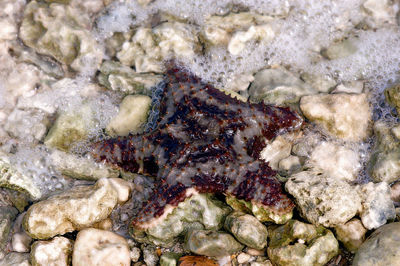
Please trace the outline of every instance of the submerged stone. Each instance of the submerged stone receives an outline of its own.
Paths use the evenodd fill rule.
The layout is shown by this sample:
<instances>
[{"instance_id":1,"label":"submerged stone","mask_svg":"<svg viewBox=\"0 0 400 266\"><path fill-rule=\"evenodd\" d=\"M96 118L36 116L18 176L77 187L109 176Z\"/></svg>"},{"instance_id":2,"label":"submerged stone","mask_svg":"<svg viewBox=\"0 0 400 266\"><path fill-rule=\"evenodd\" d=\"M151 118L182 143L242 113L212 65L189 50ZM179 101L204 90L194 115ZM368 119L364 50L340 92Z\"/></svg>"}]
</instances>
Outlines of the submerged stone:
<instances>
[{"instance_id":1,"label":"submerged stone","mask_svg":"<svg viewBox=\"0 0 400 266\"><path fill-rule=\"evenodd\" d=\"M311 266L324 265L332 258L337 255L339 249L339 245L332 232L329 230L321 226L317 227L313 225L300 222L295 220L292 220L284 225L280 226L271 232L269 245L267 251L270 259L274 265L287 266Z\"/></svg>"},{"instance_id":2,"label":"submerged stone","mask_svg":"<svg viewBox=\"0 0 400 266\"><path fill-rule=\"evenodd\" d=\"M30 256L32 266L45 266L52 265L63 266L67 266L71 264L72 260L73 241L69 239L64 237L58 236L51 240L47 241L37 241L32 244Z\"/></svg>"},{"instance_id":3,"label":"submerged stone","mask_svg":"<svg viewBox=\"0 0 400 266\"><path fill-rule=\"evenodd\" d=\"M218 232L207 230L193 230L188 233L185 239L185 246L192 252L197 254L202 255L213 257L220 257L230 255L238 252L243 249L243 245L242 245L234 239L234 237L227 233L223 232Z\"/></svg>"},{"instance_id":4,"label":"submerged stone","mask_svg":"<svg viewBox=\"0 0 400 266\"><path fill-rule=\"evenodd\" d=\"M220 229L223 225L224 220L231 210L228 206L212 197L210 194L200 194L196 193L184 201L179 203L176 207L169 207L167 212L164 215L141 227L132 226L131 233L134 239L140 242L153 243L151 244L157 245L170 246L175 242L177 237L185 234L192 228L215 230Z\"/></svg>"}]
</instances>

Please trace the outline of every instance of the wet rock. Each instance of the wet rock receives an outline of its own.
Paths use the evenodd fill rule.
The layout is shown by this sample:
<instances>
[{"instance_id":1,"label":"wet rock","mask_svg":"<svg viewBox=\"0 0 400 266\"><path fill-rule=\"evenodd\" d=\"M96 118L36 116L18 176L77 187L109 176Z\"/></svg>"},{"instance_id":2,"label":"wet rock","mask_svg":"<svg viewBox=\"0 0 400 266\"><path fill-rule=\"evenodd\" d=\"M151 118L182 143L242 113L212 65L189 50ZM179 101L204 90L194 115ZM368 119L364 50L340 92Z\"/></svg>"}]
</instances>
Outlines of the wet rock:
<instances>
[{"instance_id":1,"label":"wet rock","mask_svg":"<svg viewBox=\"0 0 400 266\"><path fill-rule=\"evenodd\" d=\"M347 148L342 145L335 144L330 142L323 141L313 149L310 158L306 163L306 167L315 167L331 177L337 179L341 179L347 181L353 181L358 177L358 173L361 169L361 165L359 156L358 152Z\"/></svg>"},{"instance_id":2,"label":"wet rock","mask_svg":"<svg viewBox=\"0 0 400 266\"><path fill-rule=\"evenodd\" d=\"M384 93L385 95L385 97L388 103L397 109L397 113L400 113L399 111L400 109L400 85L398 84L396 85L395 85L386 89Z\"/></svg>"},{"instance_id":3,"label":"wet rock","mask_svg":"<svg viewBox=\"0 0 400 266\"><path fill-rule=\"evenodd\" d=\"M369 134L369 127L371 120L371 112L366 94L332 94L330 95L315 95L302 97L300 101L300 108L306 118L320 126L328 133L333 136L349 141L360 141L365 139ZM353 107L357 105L357 109Z\"/></svg>"},{"instance_id":4,"label":"wet rock","mask_svg":"<svg viewBox=\"0 0 400 266\"><path fill-rule=\"evenodd\" d=\"M352 81L339 84L332 92L333 93L340 93L359 94L363 92L364 88L364 81L356 80L358 81Z\"/></svg>"},{"instance_id":5,"label":"wet rock","mask_svg":"<svg viewBox=\"0 0 400 266\"><path fill-rule=\"evenodd\" d=\"M139 242L150 243L156 245L171 246L178 236L185 234L190 228L216 230L220 229L223 225L224 220L231 210L230 208L221 202L215 199L210 194L200 194L196 193L184 201L178 204L178 206L157 219L153 222L149 223L148 227L144 228L131 228L131 233L134 239Z\"/></svg>"},{"instance_id":6,"label":"wet rock","mask_svg":"<svg viewBox=\"0 0 400 266\"><path fill-rule=\"evenodd\" d=\"M331 76L325 75L327 76L322 76L308 73L305 73L301 74L301 79L305 81L306 83L311 85L314 88L318 90L318 92L324 93L328 93L336 84L336 82Z\"/></svg>"},{"instance_id":7,"label":"wet rock","mask_svg":"<svg viewBox=\"0 0 400 266\"><path fill-rule=\"evenodd\" d=\"M144 27L145 28L139 28L133 36L130 42L125 42L122 47L122 49L117 55L119 61L128 66L135 66L136 72L154 72L159 73L163 71L162 61L169 56L174 55L179 58L184 58L191 59L200 48L198 39L193 27L191 25L174 21L170 21L160 24L152 29Z\"/></svg>"},{"instance_id":8,"label":"wet rock","mask_svg":"<svg viewBox=\"0 0 400 266\"><path fill-rule=\"evenodd\" d=\"M354 218L344 224L336 226L335 229L336 236L339 241L342 242L346 249L353 253L356 252L361 245L364 241L365 239L365 235L367 231L364 227L360 220L356 218Z\"/></svg>"},{"instance_id":9,"label":"wet rock","mask_svg":"<svg viewBox=\"0 0 400 266\"><path fill-rule=\"evenodd\" d=\"M321 54L325 57L330 60L338 59L342 58L347 57L357 52L357 47L354 40L346 39L339 42L333 43L327 48L321 51Z\"/></svg>"},{"instance_id":10,"label":"wet rock","mask_svg":"<svg viewBox=\"0 0 400 266\"><path fill-rule=\"evenodd\" d=\"M302 163L300 157L292 155L289 156L279 161L278 168L280 174L286 176L291 175L295 173L301 169L302 165Z\"/></svg>"},{"instance_id":11,"label":"wet rock","mask_svg":"<svg viewBox=\"0 0 400 266\"><path fill-rule=\"evenodd\" d=\"M235 55L244 49L246 42L255 38L267 40L274 37L273 29L267 24L273 20L272 16L258 14L250 12L233 13L233 12L223 16L214 15L206 18L205 25L203 32L203 36L208 43L212 45L228 45L228 51Z\"/></svg>"},{"instance_id":12,"label":"wet rock","mask_svg":"<svg viewBox=\"0 0 400 266\"><path fill-rule=\"evenodd\" d=\"M153 246L144 246L143 244L142 248L143 254L143 259L147 266L156 266L159 260L159 259L156 248Z\"/></svg>"},{"instance_id":13,"label":"wet rock","mask_svg":"<svg viewBox=\"0 0 400 266\"><path fill-rule=\"evenodd\" d=\"M26 45L34 49L38 53L52 56L59 61L70 66L75 70L82 71L89 67L96 68L100 65L103 55L101 50L94 37L89 30L91 28L89 15L76 8L60 4L48 4L40 2L32 1L25 7L24 16L20 29L20 37Z\"/></svg>"},{"instance_id":14,"label":"wet rock","mask_svg":"<svg viewBox=\"0 0 400 266\"><path fill-rule=\"evenodd\" d=\"M369 238L361 245L356 254L353 261L352 265L357 266L376 266L397 265L400 260L400 254L399 250L400 242L400 222L395 222L383 226L379 228L371 234Z\"/></svg>"},{"instance_id":15,"label":"wet rock","mask_svg":"<svg viewBox=\"0 0 400 266\"><path fill-rule=\"evenodd\" d=\"M390 191L391 189L391 197L392 201L396 203L400 203L400 182L397 182L392 185Z\"/></svg>"},{"instance_id":16,"label":"wet rock","mask_svg":"<svg viewBox=\"0 0 400 266\"><path fill-rule=\"evenodd\" d=\"M20 252L22 253L31 251L30 250L30 243L32 242L32 238L24 232L21 232L13 234L12 239L12 250L16 252Z\"/></svg>"},{"instance_id":17,"label":"wet rock","mask_svg":"<svg viewBox=\"0 0 400 266\"><path fill-rule=\"evenodd\" d=\"M292 144L289 140L282 136L277 136L271 143L267 143L266 147L262 150L259 157L269 163L269 165L273 170L277 170L278 169L278 165L281 160L289 156L292 148Z\"/></svg>"},{"instance_id":18,"label":"wet rock","mask_svg":"<svg viewBox=\"0 0 400 266\"><path fill-rule=\"evenodd\" d=\"M317 227L313 225L303 223L295 220L291 220L287 224L280 226L271 232L269 245L267 251L270 259L274 265L297 265L308 266L323 265L325 264L338 253L339 245L332 232L329 230L321 226Z\"/></svg>"},{"instance_id":19,"label":"wet rock","mask_svg":"<svg viewBox=\"0 0 400 266\"><path fill-rule=\"evenodd\" d=\"M243 245L242 245L234 239L234 237L227 233L222 232L218 232L207 230L193 230L188 233L185 239L185 244L187 248L192 252L197 254L202 255L213 257L220 257L230 255L239 251L243 249Z\"/></svg>"},{"instance_id":20,"label":"wet rock","mask_svg":"<svg viewBox=\"0 0 400 266\"><path fill-rule=\"evenodd\" d=\"M44 141L46 146L53 147L63 151L69 151L74 143L84 140L88 138L89 130L95 126L95 122L94 113L90 106L86 105L82 105L78 110L74 110L69 112L63 112L59 114L56 120L51 128L48 133Z\"/></svg>"},{"instance_id":21,"label":"wet rock","mask_svg":"<svg viewBox=\"0 0 400 266\"><path fill-rule=\"evenodd\" d=\"M251 41L256 41L264 43L272 40L275 36L274 31L270 25L266 24L263 25L251 26L245 31L239 31L235 32L229 42L228 46L228 50L231 54L236 55L240 54L245 48L247 43Z\"/></svg>"},{"instance_id":22,"label":"wet rock","mask_svg":"<svg viewBox=\"0 0 400 266\"><path fill-rule=\"evenodd\" d=\"M371 182L361 186L360 189L360 197L362 197L362 209L360 215L363 225L369 230L373 229L378 228L383 225L390 220L394 220L396 216L395 212L395 208L393 202L390 197L390 187L387 183L383 182L375 184Z\"/></svg>"},{"instance_id":23,"label":"wet rock","mask_svg":"<svg viewBox=\"0 0 400 266\"><path fill-rule=\"evenodd\" d=\"M251 258L251 255L250 255L246 253L243 252L239 254L236 258L238 263L241 264L248 262Z\"/></svg>"},{"instance_id":24,"label":"wet rock","mask_svg":"<svg viewBox=\"0 0 400 266\"><path fill-rule=\"evenodd\" d=\"M88 227L95 223L103 220L109 216L111 212L118 202L123 202L128 200L129 194L131 188L127 181L117 178L103 179L98 180L95 185L89 186L79 186L34 204L29 208L24 218L23 226L26 231L32 238L39 239L44 239L52 237L58 234L62 234Z\"/></svg>"},{"instance_id":25,"label":"wet rock","mask_svg":"<svg viewBox=\"0 0 400 266\"><path fill-rule=\"evenodd\" d=\"M130 251L130 257L132 262L137 262L139 259L141 255L141 251L140 248L136 247L132 247Z\"/></svg>"},{"instance_id":26,"label":"wet rock","mask_svg":"<svg viewBox=\"0 0 400 266\"><path fill-rule=\"evenodd\" d=\"M22 110L16 108L10 113L4 126L4 129L12 136L17 138L26 140L28 142L37 142L43 139L46 133L49 122L48 115L42 111L34 109Z\"/></svg>"},{"instance_id":27,"label":"wet rock","mask_svg":"<svg viewBox=\"0 0 400 266\"><path fill-rule=\"evenodd\" d=\"M31 248L31 260L32 266L43 266L52 265L67 266L71 264L71 258L73 247L73 241L68 239L64 237L59 236L49 241L38 241L34 242Z\"/></svg>"},{"instance_id":28,"label":"wet rock","mask_svg":"<svg viewBox=\"0 0 400 266\"><path fill-rule=\"evenodd\" d=\"M177 253L167 252L169 253L164 253L160 258L160 266L176 266L178 265L178 261L182 255Z\"/></svg>"},{"instance_id":29,"label":"wet rock","mask_svg":"<svg viewBox=\"0 0 400 266\"><path fill-rule=\"evenodd\" d=\"M362 5L362 9L367 15L366 20L367 24L373 27L377 27L382 26L385 24L389 24L396 25L396 12L399 10L395 3L389 0L366 0Z\"/></svg>"},{"instance_id":30,"label":"wet rock","mask_svg":"<svg viewBox=\"0 0 400 266\"><path fill-rule=\"evenodd\" d=\"M53 164L58 171L65 175L78 179L91 180L95 181L104 177L111 178L117 178L119 175L119 171L107 166L103 164L97 163L90 158L84 157L79 157L73 154L63 152L58 150L54 150L51 154L51 159Z\"/></svg>"},{"instance_id":31,"label":"wet rock","mask_svg":"<svg viewBox=\"0 0 400 266\"><path fill-rule=\"evenodd\" d=\"M159 75L148 73L138 73L134 71L134 70L115 61L104 61L100 68L100 73L98 76L99 83L111 90L122 92L128 94L151 94L150 89L158 84L163 78Z\"/></svg>"},{"instance_id":32,"label":"wet rock","mask_svg":"<svg viewBox=\"0 0 400 266\"><path fill-rule=\"evenodd\" d=\"M259 257L254 261L250 262L250 266L273 266L273 265L270 260L264 257Z\"/></svg>"},{"instance_id":33,"label":"wet rock","mask_svg":"<svg viewBox=\"0 0 400 266\"><path fill-rule=\"evenodd\" d=\"M148 113L151 105L151 98L147 96L143 95L127 95L123 100L120 105L120 110L116 117L112 118L106 129L107 133L112 136L118 135L119 136L125 136L130 133L135 134L140 132L147 120Z\"/></svg>"},{"instance_id":34,"label":"wet rock","mask_svg":"<svg viewBox=\"0 0 400 266\"><path fill-rule=\"evenodd\" d=\"M247 246L252 248L259 249L263 249L267 244L267 240L268 232L266 227L257 219L253 215L246 214L239 212L234 212L229 215L226 218L224 226L226 230L232 233L238 241Z\"/></svg>"},{"instance_id":35,"label":"wet rock","mask_svg":"<svg viewBox=\"0 0 400 266\"><path fill-rule=\"evenodd\" d=\"M15 168L10 164L6 158L0 158L0 187L4 187L7 188L26 193L33 200L37 200L41 198L42 194L40 190L33 181L32 178L21 173Z\"/></svg>"},{"instance_id":36,"label":"wet rock","mask_svg":"<svg viewBox=\"0 0 400 266\"><path fill-rule=\"evenodd\" d=\"M242 92L247 90L250 84L250 83L254 81L254 77L252 73L242 73L244 74L237 75L228 81L225 87L227 90L237 92Z\"/></svg>"},{"instance_id":37,"label":"wet rock","mask_svg":"<svg viewBox=\"0 0 400 266\"><path fill-rule=\"evenodd\" d=\"M8 253L1 261L0 259L0 265L5 266L31 266L30 262L29 261L30 255L29 253L25 253L11 252L12 253Z\"/></svg>"},{"instance_id":38,"label":"wet rock","mask_svg":"<svg viewBox=\"0 0 400 266\"><path fill-rule=\"evenodd\" d=\"M11 230L12 223L16 217L16 216L18 212L14 207L8 206L1 206L0 209L0 253L4 253L3 252L5 249L9 239L9 235ZM3 254L0 254L0 259L2 256Z\"/></svg>"},{"instance_id":39,"label":"wet rock","mask_svg":"<svg viewBox=\"0 0 400 266\"><path fill-rule=\"evenodd\" d=\"M249 88L250 100L258 102L263 101L267 104L286 105L299 103L298 102L302 96L316 94L317 90L313 88L288 71L283 68L275 68L271 69L265 69L255 74L254 81Z\"/></svg>"},{"instance_id":40,"label":"wet rock","mask_svg":"<svg viewBox=\"0 0 400 266\"><path fill-rule=\"evenodd\" d=\"M379 182L383 181L389 183L393 182L399 179L400 173L400 144L399 140L396 136L396 126L392 127L386 124L385 122L377 121L374 125L374 132L377 139L369 164L369 170L372 178L375 182Z\"/></svg>"},{"instance_id":41,"label":"wet rock","mask_svg":"<svg viewBox=\"0 0 400 266\"><path fill-rule=\"evenodd\" d=\"M361 208L361 199L356 189L343 180L332 178L323 174L322 172L315 170L308 170L292 175L285 185L286 190L294 197L301 214L306 219L313 224L318 225L323 225L327 227L333 227L346 222L356 215Z\"/></svg>"},{"instance_id":42,"label":"wet rock","mask_svg":"<svg viewBox=\"0 0 400 266\"><path fill-rule=\"evenodd\" d=\"M238 199L231 195L226 195L226 203L230 206L235 210L240 211L246 213L250 213L254 215L259 221L264 222L271 221L278 224L283 224L292 218L293 212L286 213L282 214L277 214L273 212L266 206L255 202L247 201L240 199Z\"/></svg>"},{"instance_id":43,"label":"wet rock","mask_svg":"<svg viewBox=\"0 0 400 266\"><path fill-rule=\"evenodd\" d=\"M75 266L100 265L111 265L130 266L131 264L130 253L127 241L122 237L112 232L90 228L86 228L79 232L76 239L73 250L72 263Z\"/></svg>"}]
</instances>

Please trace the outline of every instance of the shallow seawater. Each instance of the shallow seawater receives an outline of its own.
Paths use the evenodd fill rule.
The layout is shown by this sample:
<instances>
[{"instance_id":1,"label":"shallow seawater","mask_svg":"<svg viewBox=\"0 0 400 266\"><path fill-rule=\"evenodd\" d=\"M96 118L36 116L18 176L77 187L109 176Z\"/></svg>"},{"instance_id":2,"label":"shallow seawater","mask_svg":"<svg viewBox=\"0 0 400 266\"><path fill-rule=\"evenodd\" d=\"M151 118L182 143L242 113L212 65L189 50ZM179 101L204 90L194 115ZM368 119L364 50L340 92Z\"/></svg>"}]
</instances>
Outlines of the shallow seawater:
<instances>
[{"instance_id":1,"label":"shallow seawater","mask_svg":"<svg viewBox=\"0 0 400 266\"><path fill-rule=\"evenodd\" d=\"M194 54L174 55L174 48L164 47L171 54L165 58L157 58L161 61L175 56L182 65L203 80L222 90L229 90L236 78L242 75L253 75L262 69L282 67L304 80L306 75L333 81L337 85L361 80L372 107L374 121L381 120L390 125L400 122L396 110L387 103L383 91L400 81L400 45L399 2L382 1L388 5L376 7L375 13L362 7L366 0L292 0L155 0L145 4L132 0L115 0L105 7L89 15L89 30L103 55L103 60L118 60L116 54L109 53L109 41L119 34L129 40L139 27L152 27L170 19L190 25L193 35L200 43ZM70 151L81 156L87 156L93 142L107 138L106 128L110 121L118 112L118 107L125 93L108 90L99 85L99 68L89 59L85 60L80 71L72 71L70 67L63 65L64 77L45 76L43 72L19 66L21 59L10 52L10 47L24 46L16 31L11 37L0 38L0 153L10 154L9 161L21 172L32 177L44 195L60 192L81 183L65 176L56 170L50 157L51 149L43 144L46 133L53 124L58 114L64 112L73 112L84 106L89 106L94 112L83 119L94 118L97 122L90 125L88 134L90 140L75 143ZM204 29L212 15L222 16L242 12L268 16L268 24L275 35L267 42L256 38L250 39L238 53L232 54L226 45L210 45L204 39ZM362 168L355 183L364 183L370 180L367 169L375 139L373 135L362 143L345 142L328 137L315 128L310 127L304 133L304 139L318 137L320 141L329 140L359 153ZM130 216L139 209L138 202L148 198L154 181L138 178L134 181L144 188L142 193L135 195L136 201L132 200L125 206L114 211L112 219L121 222L115 224L115 230L124 233ZM161 84L145 92L152 98L152 105L144 131L155 130L159 111ZM6 17L17 30L22 19L25 1L9 2L0 13L0 18ZM323 52L334 43L343 41L351 41L352 51L346 56L328 59ZM241 97L248 98L248 87L236 91ZM119 50L130 41L125 40L119 44ZM37 127L43 123L45 129Z\"/></svg>"}]
</instances>

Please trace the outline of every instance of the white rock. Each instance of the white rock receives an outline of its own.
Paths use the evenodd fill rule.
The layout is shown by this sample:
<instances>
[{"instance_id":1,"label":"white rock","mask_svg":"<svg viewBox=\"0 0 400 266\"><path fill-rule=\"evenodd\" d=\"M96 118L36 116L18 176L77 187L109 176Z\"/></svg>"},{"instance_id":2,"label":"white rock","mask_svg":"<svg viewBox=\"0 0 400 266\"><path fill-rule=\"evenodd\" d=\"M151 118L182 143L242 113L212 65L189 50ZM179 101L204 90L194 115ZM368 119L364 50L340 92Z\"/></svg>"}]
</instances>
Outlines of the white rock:
<instances>
[{"instance_id":1,"label":"white rock","mask_svg":"<svg viewBox=\"0 0 400 266\"><path fill-rule=\"evenodd\" d=\"M66 266L70 265L71 257L73 246L73 241L67 238L59 236L49 241L37 241L32 244L31 258L33 266L48 266L52 265L57 266Z\"/></svg>"},{"instance_id":2,"label":"white rock","mask_svg":"<svg viewBox=\"0 0 400 266\"><path fill-rule=\"evenodd\" d=\"M13 40L17 38L17 34L18 30L15 23L9 18L3 18L1 19L0 20L0 40Z\"/></svg>"},{"instance_id":3,"label":"white rock","mask_svg":"<svg viewBox=\"0 0 400 266\"><path fill-rule=\"evenodd\" d=\"M316 168L321 169L324 173L333 178L340 179L347 181L353 181L356 179L361 168L360 158L358 153L352 150L336 144L329 142L324 141L315 148L312 153L309 160L306 163L307 166Z\"/></svg>"},{"instance_id":4,"label":"white rock","mask_svg":"<svg viewBox=\"0 0 400 266\"><path fill-rule=\"evenodd\" d=\"M367 0L362 5L363 9L368 15L372 15L373 20L372 24L371 22L369 23L373 26L381 26L385 23L395 24L396 22L396 11L398 11L398 5L396 6L395 2L388 0ZM369 22L368 20L367 18L367 22Z\"/></svg>"},{"instance_id":5,"label":"white rock","mask_svg":"<svg viewBox=\"0 0 400 266\"><path fill-rule=\"evenodd\" d=\"M129 66L135 66L136 72L162 72L163 68L161 62L161 49L157 45L155 38L151 29L143 27L139 28L133 36L130 42L125 42L122 47L122 49L118 54L117 52L117 57L122 64Z\"/></svg>"},{"instance_id":6,"label":"white rock","mask_svg":"<svg viewBox=\"0 0 400 266\"><path fill-rule=\"evenodd\" d=\"M252 40L258 41L265 42L271 41L275 36L275 34L271 26L267 24L264 25L252 26L246 31L239 31L234 34L229 42L228 46L228 50L232 55L237 55L246 47L246 43Z\"/></svg>"},{"instance_id":7,"label":"white rock","mask_svg":"<svg viewBox=\"0 0 400 266\"><path fill-rule=\"evenodd\" d=\"M332 135L348 141L363 141L369 134L369 128L371 120L371 110L368 101L367 96L364 92L363 94L342 94L320 95L303 96L300 101L300 108L306 118L322 127L326 131Z\"/></svg>"},{"instance_id":8,"label":"white rock","mask_svg":"<svg viewBox=\"0 0 400 266\"><path fill-rule=\"evenodd\" d=\"M346 222L356 215L361 208L361 199L356 188L350 186L347 182L329 177L317 171L304 171L296 174L292 175L285 185L286 190L294 197L298 207L303 217L313 224L318 225L322 225L326 227L332 227Z\"/></svg>"},{"instance_id":9,"label":"white rock","mask_svg":"<svg viewBox=\"0 0 400 266\"><path fill-rule=\"evenodd\" d=\"M335 229L336 236L339 241L343 243L347 250L354 252L359 248L364 241L365 239L365 235L367 231L359 219L354 218L344 224L336 226Z\"/></svg>"},{"instance_id":10,"label":"white rock","mask_svg":"<svg viewBox=\"0 0 400 266\"><path fill-rule=\"evenodd\" d=\"M75 266L102 265L108 265L131 266L130 250L127 241L122 237L112 232L90 228L82 230L78 234L74 246L72 264Z\"/></svg>"},{"instance_id":11,"label":"white rock","mask_svg":"<svg viewBox=\"0 0 400 266\"><path fill-rule=\"evenodd\" d=\"M385 182L377 183L375 184L371 182L361 186L360 189L360 196L362 199L362 209L360 215L363 225L369 230L378 228L396 217L395 209L391 196L390 186Z\"/></svg>"},{"instance_id":12,"label":"white rock","mask_svg":"<svg viewBox=\"0 0 400 266\"><path fill-rule=\"evenodd\" d=\"M245 73L233 77L230 81L227 82L226 87L225 85L226 90L228 90L236 92L245 91L249 87L250 83L254 81L254 77L253 74L249 73Z\"/></svg>"},{"instance_id":13,"label":"white rock","mask_svg":"<svg viewBox=\"0 0 400 266\"><path fill-rule=\"evenodd\" d=\"M269 165L273 170L277 170L278 168L279 161L289 156L291 151L292 145L292 143L290 142L282 136L281 135L277 137L262 150L259 157L269 163Z\"/></svg>"},{"instance_id":14,"label":"white rock","mask_svg":"<svg viewBox=\"0 0 400 266\"><path fill-rule=\"evenodd\" d=\"M32 239L29 235L24 232L19 232L21 233L17 233L13 234L12 239L12 247L13 251L22 253L25 252L29 252L30 250L30 244L32 240Z\"/></svg>"},{"instance_id":15,"label":"white rock","mask_svg":"<svg viewBox=\"0 0 400 266\"><path fill-rule=\"evenodd\" d=\"M132 247L134 248L131 248L130 253L130 257L132 262L137 262L139 260L141 253L141 252L140 248L136 247Z\"/></svg>"},{"instance_id":16,"label":"white rock","mask_svg":"<svg viewBox=\"0 0 400 266\"><path fill-rule=\"evenodd\" d=\"M37 239L44 239L76 230L88 227L107 218L119 201L127 199L127 193L131 188L127 181L110 178L111 179L101 178L94 186L77 186L70 190L54 196L34 204L29 208L24 218L24 228L31 237ZM123 186L125 181L126 187Z\"/></svg>"},{"instance_id":17,"label":"white rock","mask_svg":"<svg viewBox=\"0 0 400 266\"><path fill-rule=\"evenodd\" d=\"M241 252L243 253L240 253L237 257L237 262L240 264L248 262L251 258L251 256L249 254L245 253Z\"/></svg>"},{"instance_id":18,"label":"white rock","mask_svg":"<svg viewBox=\"0 0 400 266\"><path fill-rule=\"evenodd\" d=\"M120 105L120 110L116 117L112 118L106 129L108 134L112 135L125 136L132 132L134 134L139 132L145 122L146 122L151 103L151 99L149 96L141 95L127 95L123 100Z\"/></svg>"},{"instance_id":19,"label":"white rock","mask_svg":"<svg viewBox=\"0 0 400 266\"><path fill-rule=\"evenodd\" d=\"M197 49L199 49L198 45L198 40L197 35L194 30L190 25L178 22L166 22L154 28L153 31L156 37L159 41L158 45L160 48L162 57L165 58L172 54L182 58L193 58Z\"/></svg>"}]
</instances>

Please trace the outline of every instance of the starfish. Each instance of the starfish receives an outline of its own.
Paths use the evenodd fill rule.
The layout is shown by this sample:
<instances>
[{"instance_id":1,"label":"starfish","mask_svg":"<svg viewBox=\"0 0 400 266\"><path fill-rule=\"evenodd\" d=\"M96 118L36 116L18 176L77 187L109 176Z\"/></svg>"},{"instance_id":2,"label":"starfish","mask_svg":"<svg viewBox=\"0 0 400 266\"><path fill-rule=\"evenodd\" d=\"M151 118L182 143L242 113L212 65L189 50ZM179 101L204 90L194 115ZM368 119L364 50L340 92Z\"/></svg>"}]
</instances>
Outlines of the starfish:
<instances>
[{"instance_id":1,"label":"starfish","mask_svg":"<svg viewBox=\"0 0 400 266\"><path fill-rule=\"evenodd\" d=\"M264 161L259 159L261 150L266 146L266 140L271 140L280 134L299 129L303 121L299 115L288 108L269 106L262 103L243 102L229 96L198 78L185 69L170 62L167 66L166 78L161 85L161 96L157 126L154 130L140 135L131 135L103 140L96 143L92 154L97 161L103 161L127 171L156 177L158 182L149 200L145 202L138 216L133 219L133 225L140 228L154 218L162 216L167 206L176 206L195 191L202 193L222 193L242 200L256 202L269 208L275 214L284 214L292 211L294 205L282 190L281 184L275 177L276 173Z\"/></svg>"}]
</instances>

